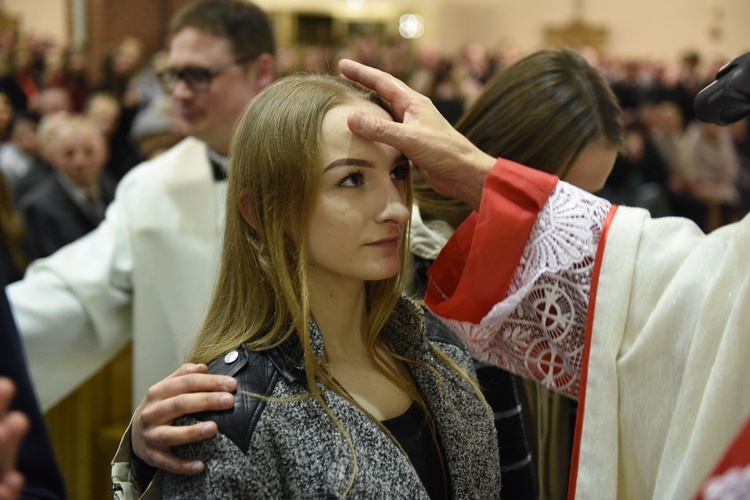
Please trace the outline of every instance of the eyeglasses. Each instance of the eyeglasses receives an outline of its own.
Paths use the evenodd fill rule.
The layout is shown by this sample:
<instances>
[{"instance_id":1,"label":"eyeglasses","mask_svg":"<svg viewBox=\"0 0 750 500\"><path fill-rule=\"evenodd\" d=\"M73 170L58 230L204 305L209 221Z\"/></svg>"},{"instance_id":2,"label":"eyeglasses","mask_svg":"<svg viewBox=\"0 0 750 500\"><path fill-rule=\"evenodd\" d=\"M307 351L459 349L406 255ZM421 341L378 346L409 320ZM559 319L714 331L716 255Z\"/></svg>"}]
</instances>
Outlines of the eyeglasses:
<instances>
[{"instance_id":1,"label":"eyeglasses","mask_svg":"<svg viewBox=\"0 0 750 500\"><path fill-rule=\"evenodd\" d=\"M189 66L178 69L171 68L158 73L157 77L166 91L171 92L175 89L179 81L183 81L192 92L201 93L208 91L214 78L221 73L233 66L247 63L255 59L255 56L246 56L232 62L210 68L195 66Z\"/></svg>"}]
</instances>

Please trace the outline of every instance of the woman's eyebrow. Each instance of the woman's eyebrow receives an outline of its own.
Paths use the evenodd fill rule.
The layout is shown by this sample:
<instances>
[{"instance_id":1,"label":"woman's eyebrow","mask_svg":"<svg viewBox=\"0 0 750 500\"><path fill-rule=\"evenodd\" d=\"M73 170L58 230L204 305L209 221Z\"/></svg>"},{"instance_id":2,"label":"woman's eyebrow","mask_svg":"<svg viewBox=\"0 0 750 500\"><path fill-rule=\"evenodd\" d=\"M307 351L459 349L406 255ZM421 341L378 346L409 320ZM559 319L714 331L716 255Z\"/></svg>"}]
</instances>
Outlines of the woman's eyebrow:
<instances>
[{"instance_id":1,"label":"woman's eyebrow","mask_svg":"<svg viewBox=\"0 0 750 500\"><path fill-rule=\"evenodd\" d=\"M371 161L363 159L351 158L341 158L331 162L328 166L325 167L324 172L332 168L343 166L355 166L368 167L372 168L374 165Z\"/></svg>"}]
</instances>

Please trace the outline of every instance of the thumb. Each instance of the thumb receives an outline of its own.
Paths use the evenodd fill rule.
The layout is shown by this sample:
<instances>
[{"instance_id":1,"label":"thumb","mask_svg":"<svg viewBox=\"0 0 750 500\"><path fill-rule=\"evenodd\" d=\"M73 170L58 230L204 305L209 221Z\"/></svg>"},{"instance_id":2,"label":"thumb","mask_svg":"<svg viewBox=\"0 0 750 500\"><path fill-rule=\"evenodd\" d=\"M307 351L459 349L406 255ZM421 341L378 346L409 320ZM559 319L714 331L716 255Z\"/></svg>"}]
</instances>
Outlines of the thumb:
<instances>
[{"instance_id":1,"label":"thumb","mask_svg":"<svg viewBox=\"0 0 750 500\"><path fill-rule=\"evenodd\" d=\"M398 128L401 124L389 120L385 120L379 117L371 116L358 111L353 111L348 115L347 122L349 129L356 135L364 139L385 143L397 149L402 150L404 140L398 132Z\"/></svg>"}]
</instances>

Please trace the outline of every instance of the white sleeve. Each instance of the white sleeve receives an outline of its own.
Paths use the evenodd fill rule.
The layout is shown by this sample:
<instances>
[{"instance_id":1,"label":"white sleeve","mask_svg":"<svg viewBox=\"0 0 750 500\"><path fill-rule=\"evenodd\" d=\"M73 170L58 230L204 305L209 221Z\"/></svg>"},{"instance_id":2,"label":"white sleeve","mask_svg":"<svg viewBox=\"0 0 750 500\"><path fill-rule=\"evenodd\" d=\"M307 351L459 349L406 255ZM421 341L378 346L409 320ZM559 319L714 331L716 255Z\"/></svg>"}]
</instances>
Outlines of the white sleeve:
<instances>
[{"instance_id":1,"label":"white sleeve","mask_svg":"<svg viewBox=\"0 0 750 500\"><path fill-rule=\"evenodd\" d=\"M476 359L495 365L529 379L535 380L550 388L573 398L577 397L580 383L585 325L597 246L604 222L611 207L610 203L566 183L560 181L539 214L505 298L491 309L478 324L442 318L467 344Z\"/></svg>"},{"instance_id":2,"label":"white sleeve","mask_svg":"<svg viewBox=\"0 0 750 500\"><path fill-rule=\"evenodd\" d=\"M43 411L50 408L94 374L116 354L131 337L132 313L132 289L131 284L132 256L128 218L128 191L133 184L126 178L118 188L117 196L107 211L106 219L94 231L45 258L31 264L23 279L8 286L6 291L24 347L31 376Z\"/></svg>"}]
</instances>

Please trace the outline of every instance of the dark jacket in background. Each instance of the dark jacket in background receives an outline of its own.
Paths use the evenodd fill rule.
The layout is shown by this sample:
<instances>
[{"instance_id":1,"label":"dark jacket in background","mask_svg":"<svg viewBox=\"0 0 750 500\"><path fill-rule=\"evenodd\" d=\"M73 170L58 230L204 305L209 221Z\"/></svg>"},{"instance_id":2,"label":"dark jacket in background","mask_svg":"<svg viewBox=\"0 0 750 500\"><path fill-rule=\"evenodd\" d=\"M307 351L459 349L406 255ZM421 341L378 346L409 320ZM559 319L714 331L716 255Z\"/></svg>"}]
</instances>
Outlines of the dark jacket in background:
<instances>
[{"instance_id":1,"label":"dark jacket in background","mask_svg":"<svg viewBox=\"0 0 750 500\"><path fill-rule=\"evenodd\" d=\"M9 377L16 385L16 394L10 409L21 411L27 415L31 425L30 430L23 440L19 449L16 468L25 476L25 486L21 495L21 499L61 499L66 497L62 478L51 445L44 420L41 414L27 369L21 344L4 290L5 278L0 271L0 286L4 287L0 303L0 375Z\"/></svg>"},{"instance_id":2,"label":"dark jacket in background","mask_svg":"<svg viewBox=\"0 0 750 500\"><path fill-rule=\"evenodd\" d=\"M84 211L78 204L73 201L60 182L57 175L53 173L27 194L20 202L18 208L22 215L27 241L26 253L30 261L50 255L60 248L85 235L97 227L100 221ZM100 195L105 208L114 198L115 184L103 175L100 181Z\"/></svg>"}]
</instances>

